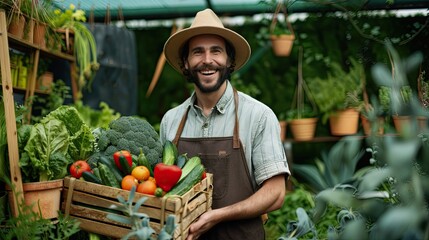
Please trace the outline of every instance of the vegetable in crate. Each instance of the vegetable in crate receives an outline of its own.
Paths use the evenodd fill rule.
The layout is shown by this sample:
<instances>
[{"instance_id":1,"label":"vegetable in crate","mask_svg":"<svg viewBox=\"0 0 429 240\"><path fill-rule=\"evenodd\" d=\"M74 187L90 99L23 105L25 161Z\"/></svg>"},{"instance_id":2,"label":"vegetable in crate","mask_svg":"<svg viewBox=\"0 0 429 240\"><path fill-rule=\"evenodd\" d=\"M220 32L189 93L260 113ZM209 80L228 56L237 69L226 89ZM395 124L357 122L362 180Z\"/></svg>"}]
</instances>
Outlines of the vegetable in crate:
<instances>
[{"instance_id":1,"label":"vegetable in crate","mask_svg":"<svg viewBox=\"0 0 429 240\"><path fill-rule=\"evenodd\" d=\"M70 167L70 172L71 176L76 178L79 179L82 175L82 173L88 171L88 172L91 171L91 167L90 166L86 161L82 160L77 160L79 161L75 161Z\"/></svg>"},{"instance_id":2,"label":"vegetable in crate","mask_svg":"<svg viewBox=\"0 0 429 240\"><path fill-rule=\"evenodd\" d=\"M128 175L129 174L131 173L132 163L133 163L132 158L132 157L129 151L123 150L122 150L114 153L113 156L114 161L118 169L120 169L123 173Z\"/></svg>"},{"instance_id":3,"label":"vegetable in crate","mask_svg":"<svg viewBox=\"0 0 429 240\"><path fill-rule=\"evenodd\" d=\"M182 173L182 169L175 165L168 165L163 163L159 163L155 166L154 171L154 177L156 181L156 185L160 187L163 190L167 192L177 183Z\"/></svg>"},{"instance_id":4,"label":"vegetable in crate","mask_svg":"<svg viewBox=\"0 0 429 240\"><path fill-rule=\"evenodd\" d=\"M109 124L109 129L105 130L102 130L99 136L98 144L97 144L101 154L108 157L112 156L115 152L126 149L132 154L138 156L140 153L140 149L142 149L152 168L162 160L162 155L163 147L159 140L159 136L153 127L146 120L132 116L123 116L113 121Z\"/></svg>"}]
</instances>

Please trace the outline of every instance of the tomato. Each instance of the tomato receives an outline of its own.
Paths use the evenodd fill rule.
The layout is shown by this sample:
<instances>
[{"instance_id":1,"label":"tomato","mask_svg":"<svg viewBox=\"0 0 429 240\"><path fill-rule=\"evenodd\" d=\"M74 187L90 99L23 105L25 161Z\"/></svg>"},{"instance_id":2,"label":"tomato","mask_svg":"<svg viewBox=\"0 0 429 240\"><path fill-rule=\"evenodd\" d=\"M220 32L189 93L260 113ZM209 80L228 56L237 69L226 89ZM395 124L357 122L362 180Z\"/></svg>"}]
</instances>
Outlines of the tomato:
<instances>
[{"instance_id":1,"label":"tomato","mask_svg":"<svg viewBox=\"0 0 429 240\"><path fill-rule=\"evenodd\" d=\"M122 167L119 160L121 155L124 156L128 163L131 168L132 164L132 156L130 152L126 150L122 150L114 153L113 156L115 164L118 168L118 169L122 170Z\"/></svg>"},{"instance_id":2,"label":"tomato","mask_svg":"<svg viewBox=\"0 0 429 240\"><path fill-rule=\"evenodd\" d=\"M152 181L144 181L140 183L139 183L136 191L140 193L152 195L154 195L157 188L156 184Z\"/></svg>"},{"instance_id":3,"label":"tomato","mask_svg":"<svg viewBox=\"0 0 429 240\"><path fill-rule=\"evenodd\" d=\"M203 171L201 179L202 179L202 180L206 178L206 171Z\"/></svg>"},{"instance_id":4,"label":"tomato","mask_svg":"<svg viewBox=\"0 0 429 240\"><path fill-rule=\"evenodd\" d=\"M91 171L91 167L90 166L86 161L82 160L77 160L79 161L75 161L70 167L70 172L71 176L76 178L80 178L83 172L87 171Z\"/></svg>"},{"instance_id":5,"label":"tomato","mask_svg":"<svg viewBox=\"0 0 429 240\"><path fill-rule=\"evenodd\" d=\"M124 190L128 190L130 191L134 185L137 189L138 184L139 184L137 179L133 176L131 175L127 175L125 176L124 176L121 182L121 188Z\"/></svg>"}]
</instances>

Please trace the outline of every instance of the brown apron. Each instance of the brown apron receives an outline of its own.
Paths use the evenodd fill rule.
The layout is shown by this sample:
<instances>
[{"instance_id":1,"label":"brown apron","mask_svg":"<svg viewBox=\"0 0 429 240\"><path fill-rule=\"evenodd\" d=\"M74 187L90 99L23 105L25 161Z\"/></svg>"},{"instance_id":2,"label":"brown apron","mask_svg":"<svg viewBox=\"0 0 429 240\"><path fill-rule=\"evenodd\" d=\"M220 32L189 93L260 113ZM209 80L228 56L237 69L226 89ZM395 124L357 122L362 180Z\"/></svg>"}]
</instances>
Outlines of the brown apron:
<instances>
[{"instance_id":1,"label":"brown apron","mask_svg":"<svg viewBox=\"0 0 429 240\"><path fill-rule=\"evenodd\" d=\"M189 110L188 108L181 121L173 143L177 146L179 154L185 153L189 156L199 156L206 169L206 171L213 174L213 199L212 208L215 209L236 203L245 199L252 195L255 191L250 180L250 176L242 145L239 139L239 128L237 112L238 106L238 95L234 88L235 116L235 124L233 137L192 138L182 138L180 137L184 128ZM241 239L264 240L265 234L261 218L256 216L256 218L224 222L219 223L201 237L200 239L224 240L229 239Z\"/></svg>"}]
</instances>

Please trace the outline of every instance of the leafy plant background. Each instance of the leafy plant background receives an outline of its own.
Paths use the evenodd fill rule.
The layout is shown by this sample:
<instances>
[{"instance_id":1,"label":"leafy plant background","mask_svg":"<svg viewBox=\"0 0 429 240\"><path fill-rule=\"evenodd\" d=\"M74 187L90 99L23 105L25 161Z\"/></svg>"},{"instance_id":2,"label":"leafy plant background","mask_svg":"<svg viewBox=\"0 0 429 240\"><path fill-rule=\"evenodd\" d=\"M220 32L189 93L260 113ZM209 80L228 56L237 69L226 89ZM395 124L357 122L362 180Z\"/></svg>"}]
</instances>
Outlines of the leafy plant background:
<instances>
[{"instance_id":1,"label":"leafy plant background","mask_svg":"<svg viewBox=\"0 0 429 240\"><path fill-rule=\"evenodd\" d=\"M285 112L291 107L297 76L298 54L298 46L302 46L304 51L303 76L307 83L312 78L317 76L324 77L331 62L338 62L346 70L350 65L348 59L352 57L362 62L366 68L368 94L371 95L378 91L370 72L371 66L378 62L389 64L389 59L382 43L362 37L344 16L327 13L311 14L304 20L298 20L292 23L297 37L290 57L276 57L272 52L269 41L262 47L257 36L260 29L263 25L250 19L242 26L231 26L229 27L243 35L248 41L252 49L252 57L246 65L238 73L237 79L242 80L236 87L245 92L251 92L252 96L260 100L269 106L278 114ZM146 98L146 92L151 81L159 56L162 51L165 40L169 37L171 29L164 27L135 29L136 40L138 49L139 89L139 98L138 114L146 118L151 124L157 124L168 109L180 103L189 96L191 88L184 78L166 63L156 87L150 96ZM390 38L401 56L407 56L416 51L429 52L429 27L425 28L408 43L399 45L400 41L408 39L425 24L427 17L423 16L409 17L395 17L387 15L383 16L374 14L358 13L353 19L363 32L378 39ZM415 89L418 70L409 74L411 86ZM423 60L423 70L429 67L427 54ZM317 127L319 135L324 133L326 126Z\"/></svg>"}]
</instances>

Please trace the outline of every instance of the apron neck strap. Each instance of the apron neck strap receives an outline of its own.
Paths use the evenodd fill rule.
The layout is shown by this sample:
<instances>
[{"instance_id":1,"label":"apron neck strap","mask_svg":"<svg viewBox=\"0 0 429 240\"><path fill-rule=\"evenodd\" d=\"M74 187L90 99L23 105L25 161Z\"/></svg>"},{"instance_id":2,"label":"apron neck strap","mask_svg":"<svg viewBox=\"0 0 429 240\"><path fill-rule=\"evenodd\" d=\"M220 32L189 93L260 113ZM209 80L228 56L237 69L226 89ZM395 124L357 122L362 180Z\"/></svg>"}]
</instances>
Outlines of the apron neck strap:
<instances>
[{"instance_id":1,"label":"apron neck strap","mask_svg":"<svg viewBox=\"0 0 429 240\"><path fill-rule=\"evenodd\" d=\"M236 149L240 148L239 134L239 130L238 111L238 95L237 91L234 87L233 90L234 95L235 111L235 124L233 134L233 148ZM181 135L183 131L187 118L187 117L189 111L190 107L189 105L183 116L177 130L175 137L172 142L177 146L178 146L178 142Z\"/></svg>"}]
</instances>

